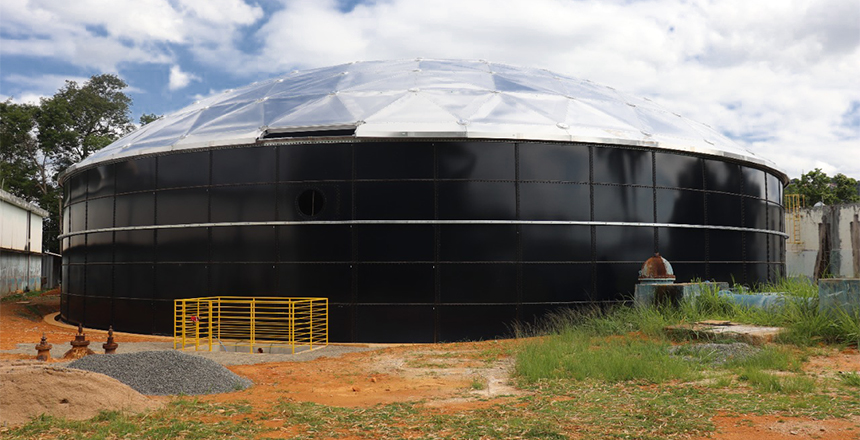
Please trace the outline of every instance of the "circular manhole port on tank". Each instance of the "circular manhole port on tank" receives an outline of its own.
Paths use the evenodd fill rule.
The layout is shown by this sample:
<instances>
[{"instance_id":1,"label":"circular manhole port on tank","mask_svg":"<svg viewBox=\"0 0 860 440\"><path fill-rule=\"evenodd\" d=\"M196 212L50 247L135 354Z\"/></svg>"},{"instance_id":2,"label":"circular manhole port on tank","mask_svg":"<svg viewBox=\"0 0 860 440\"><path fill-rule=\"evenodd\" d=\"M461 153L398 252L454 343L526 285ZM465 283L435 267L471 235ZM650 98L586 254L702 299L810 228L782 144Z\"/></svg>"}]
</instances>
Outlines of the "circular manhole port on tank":
<instances>
[{"instance_id":1,"label":"circular manhole port on tank","mask_svg":"<svg viewBox=\"0 0 860 440\"><path fill-rule=\"evenodd\" d=\"M307 217L315 217L322 211L325 205L325 200L321 191L312 188L305 190L298 195L296 202L299 210L301 214Z\"/></svg>"}]
</instances>

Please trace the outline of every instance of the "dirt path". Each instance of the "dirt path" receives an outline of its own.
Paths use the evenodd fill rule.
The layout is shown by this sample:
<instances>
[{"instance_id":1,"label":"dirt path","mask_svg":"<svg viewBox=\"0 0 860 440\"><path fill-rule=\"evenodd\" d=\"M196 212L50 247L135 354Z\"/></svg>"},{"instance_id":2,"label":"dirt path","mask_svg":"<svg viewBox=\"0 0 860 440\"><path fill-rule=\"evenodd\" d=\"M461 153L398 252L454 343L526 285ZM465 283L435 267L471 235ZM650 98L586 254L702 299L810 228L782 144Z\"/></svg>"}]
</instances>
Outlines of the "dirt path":
<instances>
[{"instance_id":1,"label":"dirt path","mask_svg":"<svg viewBox=\"0 0 860 440\"><path fill-rule=\"evenodd\" d=\"M76 332L73 326L45 322L44 316L58 312L60 303L59 290L53 290L23 301L5 301L0 304L0 350L8 350L15 349L18 343L31 343L35 347L44 333L49 343L56 344L65 343L73 339ZM166 341L166 338L118 333L116 338L122 342L137 342ZM99 350L107 338L107 332L96 330L87 330L86 334L91 343L90 348L97 347ZM37 352L34 348L32 356L10 353L0 353L0 359L28 359L34 357Z\"/></svg>"},{"instance_id":2,"label":"dirt path","mask_svg":"<svg viewBox=\"0 0 860 440\"><path fill-rule=\"evenodd\" d=\"M267 417L280 402L311 402L327 406L349 408L372 408L379 404L408 402L431 414L453 414L485 410L499 404L515 401L527 393L512 386L511 374L514 354L523 340L505 340L463 343L406 345L343 354L338 357L321 357L303 362L282 362L228 366L231 370L254 381L256 385L246 390L223 394L200 396L203 402L249 405L261 424L274 429L264 434L268 438L289 438L298 434L297 427L277 418ZM818 420L804 417L786 417L723 412L710 417L717 430L701 439L731 440L746 439L767 440L790 439L860 439L860 418ZM53 342L64 342L73 338L74 330L45 323L42 317L59 309L59 297L55 292L23 302L3 302L0 306L0 350L14 349L17 343L37 343L43 332ZM855 349L820 348L804 364L804 371L812 376L834 377L841 371L860 371L860 353ZM33 357L34 351L32 355L0 353L0 366ZM138 335L121 335L120 342L162 341L165 339ZM93 346L99 347L107 337L102 331L86 331ZM576 432L568 432L575 439Z\"/></svg>"},{"instance_id":3,"label":"dirt path","mask_svg":"<svg viewBox=\"0 0 860 440\"><path fill-rule=\"evenodd\" d=\"M710 436L701 438L701 440L800 440L804 439L827 440L841 440L860 439L860 433L857 428L860 424L860 416L852 419L832 419L818 420L807 418L751 415L743 415L718 415L712 419L717 427L717 432Z\"/></svg>"},{"instance_id":4,"label":"dirt path","mask_svg":"<svg viewBox=\"0 0 860 440\"><path fill-rule=\"evenodd\" d=\"M365 407L387 403L426 400L434 405L442 405L447 401L456 403L522 393L510 385L511 358L500 354L511 349L518 341L489 341L469 344L440 344L404 346L358 353L349 353L337 358L320 358L309 362L230 366L231 370L254 381L256 386L244 391L204 397L207 401L222 402L245 400L257 409L266 409L279 399L284 398L299 402L309 402L342 407ZM483 359L474 360L475 354Z\"/></svg>"}]
</instances>

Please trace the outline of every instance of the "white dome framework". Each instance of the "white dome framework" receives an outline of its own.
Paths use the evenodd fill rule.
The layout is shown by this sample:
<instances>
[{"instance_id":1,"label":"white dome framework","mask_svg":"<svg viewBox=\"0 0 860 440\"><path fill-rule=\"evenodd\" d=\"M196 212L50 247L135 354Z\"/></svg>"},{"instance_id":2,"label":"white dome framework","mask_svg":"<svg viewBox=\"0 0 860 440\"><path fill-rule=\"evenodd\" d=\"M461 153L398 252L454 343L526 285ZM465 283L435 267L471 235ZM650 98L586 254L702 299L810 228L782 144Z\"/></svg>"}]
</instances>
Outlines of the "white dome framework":
<instances>
[{"instance_id":1,"label":"white dome framework","mask_svg":"<svg viewBox=\"0 0 860 440\"><path fill-rule=\"evenodd\" d=\"M336 133L362 138L432 137L442 138L536 140L597 143L649 147L712 155L754 163L777 171L785 181L787 176L771 162L757 156L707 125L686 118L663 108L647 98L637 98L602 85L541 69L526 68L482 61L416 59L412 60L359 62L292 73L232 90L207 98L145 126L94 154L68 170L125 157L189 149L248 144L272 137L289 137L291 133L302 135Z\"/></svg>"}]
</instances>

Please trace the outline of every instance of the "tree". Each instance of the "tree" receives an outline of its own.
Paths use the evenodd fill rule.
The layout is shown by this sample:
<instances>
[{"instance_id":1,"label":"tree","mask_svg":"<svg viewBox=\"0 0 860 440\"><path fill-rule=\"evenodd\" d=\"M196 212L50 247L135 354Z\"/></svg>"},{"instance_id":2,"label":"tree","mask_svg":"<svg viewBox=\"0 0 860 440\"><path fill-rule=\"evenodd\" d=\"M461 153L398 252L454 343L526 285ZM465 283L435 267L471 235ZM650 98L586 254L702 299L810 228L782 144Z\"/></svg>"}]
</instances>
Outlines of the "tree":
<instances>
[{"instance_id":1,"label":"tree","mask_svg":"<svg viewBox=\"0 0 860 440\"><path fill-rule=\"evenodd\" d=\"M858 194L858 179L850 178L841 173L834 176L831 183L834 194L839 203L856 203L860 202L860 194Z\"/></svg>"},{"instance_id":2,"label":"tree","mask_svg":"<svg viewBox=\"0 0 860 440\"><path fill-rule=\"evenodd\" d=\"M798 179L792 179L790 183L786 188L786 194L800 194L804 196L807 205L813 205L819 202L829 205L844 203L855 203L860 202L860 194L858 194L858 182L855 178L850 178L841 173L831 178L819 168L814 169L814 170L804 174Z\"/></svg>"},{"instance_id":3,"label":"tree","mask_svg":"<svg viewBox=\"0 0 860 440\"><path fill-rule=\"evenodd\" d=\"M139 123L141 127L155 121L161 118L162 117L161 115L149 114L142 114L139 119Z\"/></svg>"},{"instance_id":4,"label":"tree","mask_svg":"<svg viewBox=\"0 0 860 440\"><path fill-rule=\"evenodd\" d=\"M44 184L48 181L44 174L39 172L40 165L44 164L46 157L39 157L35 154L38 144L34 136L35 124L35 114L39 107L26 104L13 104L10 100L0 103L0 160L0 176L2 180L0 188L28 200L38 199L39 194L44 193Z\"/></svg>"},{"instance_id":5,"label":"tree","mask_svg":"<svg viewBox=\"0 0 860 440\"><path fill-rule=\"evenodd\" d=\"M71 165L80 161L134 129L130 116L131 99L121 91L128 86L123 80L111 73L94 76L80 87L73 81L66 81L66 85L50 98L42 99L38 119L39 127L38 140L44 149L51 152L58 168L64 169Z\"/></svg>"},{"instance_id":6,"label":"tree","mask_svg":"<svg viewBox=\"0 0 860 440\"><path fill-rule=\"evenodd\" d=\"M130 118L131 99L121 91L128 86L124 81L112 74L103 74L92 77L82 85L70 80L52 97L41 99L39 105L13 103L10 99L0 104L0 185L5 190L31 202L37 203L51 215L44 222L44 250L59 251L58 236L60 232L62 194L56 179L58 173L69 166L87 157L130 131L134 128Z\"/></svg>"}]
</instances>

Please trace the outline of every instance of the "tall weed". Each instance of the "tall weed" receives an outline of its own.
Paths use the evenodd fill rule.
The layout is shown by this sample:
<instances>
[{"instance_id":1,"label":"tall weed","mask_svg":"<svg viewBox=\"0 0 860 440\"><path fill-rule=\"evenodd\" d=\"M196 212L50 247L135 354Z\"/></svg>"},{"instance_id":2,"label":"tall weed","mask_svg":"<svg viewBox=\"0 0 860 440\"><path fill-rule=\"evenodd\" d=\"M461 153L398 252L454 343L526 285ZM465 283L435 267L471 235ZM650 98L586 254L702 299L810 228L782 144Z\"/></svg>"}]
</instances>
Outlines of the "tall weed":
<instances>
[{"instance_id":1,"label":"tall weed","mask_svg":"<svg viewBox=\"0 0 860 440\"><path fill-rule=\"evenodd\" d=\"M645 339L629 337L614 338L594 335L593 330L569 328L553 337L525 346L516 359L516 373L528 382L532 382L542 379L557 379L566 378L578 380L594 379L611 383L626 381L640 381L652 383L659 383L673 379L688 379L696 373L691 366L682 360L669 355L667 343Z\"/></svg>"}]
</instances>

